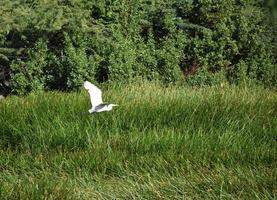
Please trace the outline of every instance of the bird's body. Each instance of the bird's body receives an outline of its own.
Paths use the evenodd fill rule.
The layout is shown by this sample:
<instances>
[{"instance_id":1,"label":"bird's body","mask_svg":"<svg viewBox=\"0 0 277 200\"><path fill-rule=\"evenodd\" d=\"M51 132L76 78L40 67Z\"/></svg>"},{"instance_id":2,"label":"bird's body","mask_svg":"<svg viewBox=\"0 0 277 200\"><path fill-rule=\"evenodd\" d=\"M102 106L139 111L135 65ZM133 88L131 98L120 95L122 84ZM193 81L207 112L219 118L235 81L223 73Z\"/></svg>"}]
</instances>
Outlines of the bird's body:
<instances>
[{"instance_id":1,"label":"bird's body","mask_svg":"<svg viewBox=\"0 0 277 200\"><path fill-rule=\"evenodd\" d=\"M102 93L100 89L88 81L85 81L84 84L84 88L89 91L87 92L89 93L92 106L93 107L89 110L89 113L94 113L99 112L108 111L112 110L113 106L117 106L118 105L114 104L103 103L102 98Z\"/></svg>"},{"instance_id":2,"label":"bird's body","mask_svg":"<svg viewBox=\"0 0 277 200\"><path fill-rule=\"evenodd\" d=\"M109 111L112 110L112 106L109 106L112 104L103 103L101 104L100 104L94 107L91 107L93 108L89 110L90 113L99 112L105 111Z\"/></svg>"}]
</instances>

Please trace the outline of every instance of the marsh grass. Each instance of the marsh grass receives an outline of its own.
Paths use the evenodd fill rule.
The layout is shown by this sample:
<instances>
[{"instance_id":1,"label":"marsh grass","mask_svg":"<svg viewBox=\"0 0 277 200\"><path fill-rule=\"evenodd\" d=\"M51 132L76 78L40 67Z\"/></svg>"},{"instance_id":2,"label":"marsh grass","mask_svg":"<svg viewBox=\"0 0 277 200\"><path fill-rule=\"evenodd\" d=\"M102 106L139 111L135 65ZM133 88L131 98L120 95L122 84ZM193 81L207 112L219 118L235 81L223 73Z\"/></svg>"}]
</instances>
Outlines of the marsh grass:
<instances>
[{"instance_id":1,"label":"marsh grass","mask_svg":"<svg viewBox=\"0 0 277 200\"><path fill-rule=\"evenodd\" d=\"M122 86L118 85L103 85L104 100L121 105L110 112L91 115L83 114L91 106L86 92L72 93L49 92L23 97L12 96L0 103L0 199L133 199L276 199L276 171L277 96L275 91L265 90L261 88L223 87L191 88L172 86L166 88L154 83L141 83Z\"/></svg>"}]
</instances>

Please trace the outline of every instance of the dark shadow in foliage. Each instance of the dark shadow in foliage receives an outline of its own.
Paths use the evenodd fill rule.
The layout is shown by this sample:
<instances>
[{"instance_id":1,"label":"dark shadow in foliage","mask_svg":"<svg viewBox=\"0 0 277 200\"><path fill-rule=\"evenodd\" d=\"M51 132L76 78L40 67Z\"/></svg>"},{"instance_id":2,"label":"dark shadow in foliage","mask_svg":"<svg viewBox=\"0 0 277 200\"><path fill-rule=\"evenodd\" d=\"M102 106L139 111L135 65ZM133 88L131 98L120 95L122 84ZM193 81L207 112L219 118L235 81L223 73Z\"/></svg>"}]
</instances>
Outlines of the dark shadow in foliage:
<instances>
[{"instance_id":1,"label":"dark shadow in foliage","mask_svg":"<svg viewBox=\"0 0 277 200\"><path fill-rule=\"evenodd\" d=\"M13 48L25 48L34 47L39 38L47 38L47 32L46 32L42 30L38 30L32 27L27 27L26 29L21 32L15 31L10 31L8 35L7 33L6 40L7 46Z\"/></svg>"},{"instance_id":2,"label":"dark shadow in foliage","mask_svg":"<svg viewBox=\"0 0 277 200\"><path fill-rule=\"evenodd\" d=\"M188 60L187 60L184 58L181 62L180 67L184 75L184 76L188 77L186 76L192 75L196 73L199 67L199 64L196 58L192 58Z\"/></svg>"},{"instance_id":3,"label":"dark shadow in foliage","mask_svg":"<svg viewBox=\"0 0 277 200\"><path fill-rule=\"evenodd\" d=\"M98 7L94 5L92 8L91 13L91 17L95 19L100 19L102 16L101 9Z\"/></svg>"},{"instance_id":4,"label":"dark shadow in foliage","mask_svg":"<svg viewBox=\"0 0 277 200\"><path fill-rule=\"evenodd\" d=\"M48 56L48 64L47 69L44 74L50 78L46 79L46 83L47 89L54 90L65 90L66 88L66 81L65 70L63 65L64 59L65 61L64 49L65 45L64 43L65 39L64 37L64 33L61 29L61 31L51 32L53 33L48 33L48 38L47 47L49 51Z\"/></svg>"},{"instance_id":5,"label":"dark shadow in foliage","mask_svg":"<svg viewBox=\"0 0 277 200\"><path fill-rule=\"evenodd\" d=\"M11 90L11 86L10 81L9 83L10 77L9 70L5 67L3 67L0 71L0 95L7 96L9 93L10 95Z\"/></svg>"},{"instance_id":6,"label":"dark shadow in foliage","mask_svg":"<svg viewBox=\"0 0 277 200\"><path fill-rule=\"evenodd\" d=\"M169 34L170 31L166 28L164 20L165 20L165 13L161 10L159 10L153 14L152 21L153 25L153 29L155 40L159 40L165 37Z\"/></svg>"},{"instance_id":7,"label":"dark shadow in foliage","mask_svg":"<svg viewBox=\"0 0 277 200\"><path fill-rule=\"evenodd\" d=\"M151 22L150 22L146 20L141 20L140 23L141 28L140 32L140 36L143 38L144 42L148 42L149 33L151 30Z\"/></svg>"},{"instance_id":8,"label":"dark shadow in foliage","mask_svg":"<svg viewBox=\"0 0 277 200\"><path fill-rule=\"evenodd\" d=\"M47 45L48 49L52 51L53 52L61 54L61 53L64 48L64 43L65 39L64 37L64 33L61 29L61 31L52 32L48 33L47 38L48 36L48 41Z\"/></svg>"},{"instance_id":9,"label":"dark shadow in foliage","mask_svg":"<svg viewBox=\"0 0 277 200\"><path fill-rule=\"evenodd\" d=\"M10 31L9 34L6 35L6 41L7 47L12 48L16 48L25 47L30 44L28 40L29 38L28 39L25 35L26 32ZM30 40L32 39L31 37Z\"/></svg>"},{"instance_id":10,"label":"dark shadow in foliage","mask_svg":"<svg viewBox=\"0 0 277 200\"><path fill-rule=\"evenodd\" d=\"M63 55L62 55L59 57L52 53L49 53L49 58L47 70L45 72L48 76L52 78L46 79L45 83L47 87L47 89L54 90L66 90L67 84L66 86L66 81L65 70L63 64ZM60 59L61 57L61 61Z\"/></svg>"},{"instance_id":11,"label":"dark shadow in foliage","mask_svg":"<svg viewBox=\"0 0 277 200\"><path fill-rule=\"evenodd\" d=\"M108 80L109 76L108 62L104 61L100 62L100 63L96 73L96 78L95 76L96 81L100 82L101 83L106 82Z\"/></svg>"}]
</instances>

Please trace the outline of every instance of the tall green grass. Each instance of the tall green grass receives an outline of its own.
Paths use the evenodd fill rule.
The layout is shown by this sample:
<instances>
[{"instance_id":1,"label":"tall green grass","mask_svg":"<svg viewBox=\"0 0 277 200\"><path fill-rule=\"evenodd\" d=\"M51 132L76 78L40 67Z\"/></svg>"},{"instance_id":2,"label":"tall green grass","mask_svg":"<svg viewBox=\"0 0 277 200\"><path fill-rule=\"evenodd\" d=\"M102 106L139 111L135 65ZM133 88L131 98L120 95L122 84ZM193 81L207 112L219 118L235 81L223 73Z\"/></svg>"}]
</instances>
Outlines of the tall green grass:
<instances>
[{"instance_id":1,"label":"tall green grass","mask_svg":"<svg viewBox=\"0 0 277 200\"><path fill-rule=\"evenodd\" d=\"M11 97L0 103L0 199L157 199L275 199L277 190L276 182L277 96L275 91L265 90L261 88L221 87L195 88L173 87L165 88L153 83L140 83L127 85L103 86L104 100L121 105L109 112L94 114L82 114L90 108L89 98L85 91L78 93L65 93L51 92L23 97Z\"/></svg>"}]
</instances>

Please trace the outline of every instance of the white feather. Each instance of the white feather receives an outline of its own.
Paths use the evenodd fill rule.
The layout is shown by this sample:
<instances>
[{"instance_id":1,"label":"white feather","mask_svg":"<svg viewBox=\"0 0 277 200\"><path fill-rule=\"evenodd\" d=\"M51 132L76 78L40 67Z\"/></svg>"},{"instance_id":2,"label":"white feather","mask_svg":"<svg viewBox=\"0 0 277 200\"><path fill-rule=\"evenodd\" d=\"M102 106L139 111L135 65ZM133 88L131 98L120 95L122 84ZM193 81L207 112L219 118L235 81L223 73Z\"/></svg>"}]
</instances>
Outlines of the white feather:
<instances>
[{"instance_id":1,"label":"white feather","mask_svg":"<svg viewBox=\"0 0 277 200\"><path fill-rule=\"evenodd\" d=\"M88 110L90 114L91 113L96 113L105 111L109 111L112 110L113 106L118 106L117 104L113 104L103 103L102 98L102 93L100 89L88 81L85 81L84 84L84 88L89 91L88 92L90 96L90 100L92 105L92 108Z\"/></svg>"},{"instance_id":2,"label":"white feather","mask_svg":"<svg viewBox=\"0 0 277 200\"><path fill-rule=\"evenodd\" d=\"M90 96L90 100L93 108L94 107L95 107L103 103L102 98L102 93L100 89L88 81L85 81L84 84L84 88L87 89Z\"/></svg>"}]
</instances>

